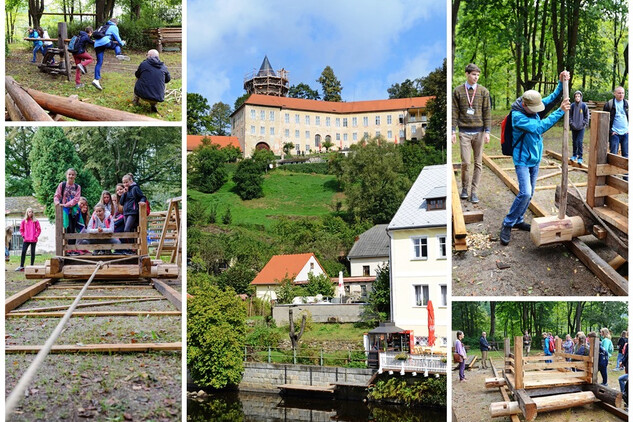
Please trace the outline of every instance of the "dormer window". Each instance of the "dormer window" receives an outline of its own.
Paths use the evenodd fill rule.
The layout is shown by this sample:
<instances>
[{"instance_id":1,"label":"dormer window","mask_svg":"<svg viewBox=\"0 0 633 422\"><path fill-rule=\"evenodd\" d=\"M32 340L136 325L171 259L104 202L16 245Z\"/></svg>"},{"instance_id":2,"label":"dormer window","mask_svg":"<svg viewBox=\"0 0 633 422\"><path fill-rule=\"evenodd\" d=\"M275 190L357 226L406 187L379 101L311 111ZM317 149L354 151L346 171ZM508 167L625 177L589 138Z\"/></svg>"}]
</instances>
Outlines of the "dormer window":
<instances>
[{"instance_id":1,"label":"dormer window","mask_svg":"<svg viewBox=\"0 0 633 422\"><path fill-rule=\"evenodd\" d=\"M427 211L436 210L445 210L446 208L446 198L444 197L442 198L437 198L427 199Z\"/></svg>"}]
</instances>

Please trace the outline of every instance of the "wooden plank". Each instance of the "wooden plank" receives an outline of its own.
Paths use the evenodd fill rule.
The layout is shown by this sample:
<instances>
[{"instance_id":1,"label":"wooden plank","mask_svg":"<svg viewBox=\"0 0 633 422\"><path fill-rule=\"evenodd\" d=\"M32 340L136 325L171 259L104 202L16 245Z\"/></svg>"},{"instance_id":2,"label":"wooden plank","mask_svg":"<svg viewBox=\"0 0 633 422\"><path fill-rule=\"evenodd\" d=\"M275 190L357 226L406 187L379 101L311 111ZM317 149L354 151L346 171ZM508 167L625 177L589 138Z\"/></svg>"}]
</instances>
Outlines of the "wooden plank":
<instances>
[{"instance_id":1,"label":"wooden plank","mask_svg":"<svg viewBox=\"0 0 633 422\"><path fill-rule=\"evenodd\" d=\"M132 316L181 316L181 311L80 311L72 313L72 317L99 317ZM64 316L65 312L13 312L6 314L6 318L23 317L57 318L60 318Z\"/></svg>"},{"instance_id":2,"label":"wooden plank","mask_svg":"<svg viewBox=\"0 0 633 422\"><path fill-rule=\"evenodd\" d=\"M528 421L532 421L536 418L537 414L537 409L536 404L532 398L527 394L525 390L521 389L516 389L514 392L515 399L519 402L519 408L520 408L527 422Z\"/></svg>"},{"instance_id":3,"label":"wooden plank","mask_svg":"<svg viewBox=\"0 0 633 422\"><path fill-rule=\"evenodd\" d=\"M122 344L88 344L80 346L76 345L53 345L50 353L117 353L134 352L167 351L182 351L182 342L173 342L171 343L144 343ZM27 345L23 346L19 345L5 345L5 352L9 354L22 353L37 353L41 350L42 346L38 345L34 346Z\"/></svg>"},{"instance_id":4,"label":"wooden plank","mask_svg":"<svg viewBox=\"0 0 633 422\"><path fill-rule=\"evenodd\" d=\"M180 311L182 311L182 304L181 293L180 293L164 282L160 280L156 279L152 279L153 286L163 295Z\"/></svg>"},{"instance_id":5,"label":"wooden plank","mask_svg":"<svg viewBox=\"0 0 633 422\"><path fill-rule=\"evenodd\" d=\"M539 181L553 177L558 176L562 174L562 171L558 171L554 172L537 177L536 181L538 182Z\"/></svg>"},{"instance_id":6,"label":"wooden plank","mask_svg":"<svg viewBox=\"0 0 633 422\"><path fill-rule=\"evenodd\" d=\"M570 242L567 242L566 245L591 271L606 286L616 295L623 296L628 296L628 282L582 241L578 239L575 239Z\"/></svg>"},{"instance_id":7,"label":"wooden plank","mask_svg":"<svg viewBox=\"0 0 633 422\"><path fill-rule=\"evenodd\" d=\"M110 305L124 303L135 303L151 301L157 301L164 300L167 298L161 297L153 297L155 298L132 299L123 299L101 302L78 303L75 308L82 308L89 307ZM61 305L57 306L53 306L34 308L29 308L11 311L14 312L44 312L60 310L66 310L70 308L70 305Z\"/></svg>"},{"instance_id":8,"label":"wooden plank","mask_svg":"<svg viewBox=\"0 0 633 422\"><path fill-rule=\"evenodd\" d=\"M572 372L574 371L562 372L557 370L547 371L541 370L537 371L533 371L525 372L524 379L526 384L535 380L546 380L552 384L557 384L560 382L565 382L570 379L581 379L584 375L584 373Z\"/></svg>"},{"instance_id":9,"label":"wooden plank","mask_svg":"<svg viewBox=\"0 0 633 422\"><path fill-rule=\"evenodd\" d=\"M147 203L139 203L139 221L138 232L140 244L139 247L139 255L148 255L147 238Z\"/></svg>"},{"instance_id":10,"label":"wooden plank","mask_svg":"<svg viewBox=\"0 0 633 422\"><path fill-rule=\"evenodd\" d=\"M113 289L154 289L152 286L146 285L91 285L86 289L90 289L97 290L104 289L108 290ZM65 290L80 290L84 287L81 285L52 285L47 289L56 290L54 289Z\"/></svg>"},{"instance_id":11,"label":"wooden plank","mask_svg":"<svg viewBox=\"0 0 633 422\"><path fill-rule=\"evenodd\" d=\"M541 170L556 169L560 169L560 166L558 165L543 165L539 166L539 171ZM515 167L502 167L501 169L506 172L511 171L515 171Z\"/></svg>"},{"instance_id":12,"label":"wooden plank","mask_svg":"<svg viewBox=\"0 0 633 422\"><path fill-rule=\"evenodd\" d=\"M605 176L605 183L611 188L615 189L618 192L612 195L624 194L628 194L628 182L618 177L612 176Z\"/></svg>"},{"instance_id":13,"label":"wooden plank","mask_svg":"<svg viewBox=\"0 0 633 422\"><path fill-rule=\"evenodd\" d=\"M620 168L610 164L599 164L596 169L597 175L598 176L616 175L624 173L622 172L624 171Z\"/></svg>"},{"instance_id":14,"label":"wooden plank","mask_svg":"<svg viewBox=\"0 0 633 422\"><path fill-rule=\"evenodd\" d=\"M65 239L96 239L127 238L138 238L138 232L121 232L119 233L66 233L64 236Z\"/></svg>"},{"instance_id":15,"label":"wooden plank","mask_svg":"<svg viewBox=\"0 0 633 422\"><path fill-rule=\"evenodd\" d=\"M607 185L601 185L595 187L594 195L596 199L601 198L604 205L604 197L612 195L617 195L623 193L627 192L626 191L622 191L614 187ZM602 206L597 206L593 208L599 208Z\"/></svg>"},{"instance_id":16,"label":"wooden plank","mask_svg":"<svg viewBox=\"0 0 633 422\"><path fill-rule=\"evenodd\" d=\"M625 421L629 421L628 413L629 412L624 409L620 409L601 401L597 403L604 409L616 416Z\"/></svg>"},{"instance_id":17,"label":"wooden plank","mask_svg":"<svg viewBox=\"0 0 633 422\"><path fill-rule=\"evenodd\" d=\"M533 371L545 369L571 368L575 368L583 370L587 368L587 362L562 362L542 363L526 362L524 366L525 375L527 376L532 373L527 371Z\"/></svg>"},{"instance_id":18,"label":"wooden plank","mask_svg":"<svg viewBox=\"0 0 633 422\"><path fill-rule=\"evenodd\" d=\"M126 243L126 244L97 243L99 244L79 244L67 245L69 244L64 245L64 251L75 250L88 250L92 251L97 250L121 250L130 249L130 246L135 244ZM123 258L124 256L120 257ZM136 254L133 255L136 256Z\"/></svg>"},{"instance_id":19,"label":"wooden plank","mask_svg":"<svg viewBox=\"0 0 633 422\"><path fill-rule=\"evenodd\" d=\"M619 174L628 174L628 157L624 157L617 154L607 153L607 164L621 169Z\"/></svg>"},{"instance_id":20,"label":"wooden plank","mask_svg":"<svg viewBox=\"0 0 633 422\"><path fill-rule=\"evenodd\" d=\"M607 196L605 199L606 206L611 209L628 218L628 203L617 198L612 196Z\"/></svg>"},{"instance_id":21,"label":"wooden plank","mask_svg":"<svg viewBox=\"0 0 633 422\"><path fill-rule=\"evenodd\" d=\"M590 384L597 384L598 380L598 373L599 353L600 343L597 338L588 338L590 348L589 353L591 360L592 371L588 371L587 378L587 382Z\"/></svg>"},{"instance_id":22,"label":"wooden plank","mask_svg":"<svg viewBox=\"0 0 633 422\"><path fill-rule=\"evenodd\" d=\"M56 255L60 256L64 255L63 250L63 246L64 242L63 238L64 236L64 232L62 212L62 207L59 205L55 205L55 235Z\"/></svg>"},{"instance_id":23,"label":"wooden plank","mask_svg":"<svg viewBox=\"0 0 633 422\"><path fill-rule=\"evenodd\" d=\"M30 299L34 296L47 289L53 282L51 279L45 279L11 296L5 300L5 313L8 313L21 305Z\"/></svg>"},{"instance_id":24,"label":"wooden plank","mask_svg":"<svg viewBox=\"0 0 633 422\"><path fill-rule=\"evenodd\" d=\"M548 190L556 189L560 187L560 185L546 185L542 186L537 186L535 187L535 191ZM587 186L587 183L586 182L583 182L579 183L575 183L574 185L577 187L583 187Z\"/></svg>"},{"instance_id":25,"label":"wooden plank","mask_svg":"<svg viewBox=\"0 0 633 422\"><path fill-rule=\"evenodd\" d=\"M482 222L484 219L484 215L483 211L467 211L469 212L464 212L462 213L464 221L465 224L469 224L473 223Z\"/></svg>"},{"instance_id":26,"label":"wooden plank","mask_svg":"<svg viewBox=\"0 0 633 422\"><path fill-rule=\"evenodd\" d=\"M524 380L523 358L523 354L522 337L516 337L516 335L514 339L515 371L515 388L520 389L524 388L523 380Z\"/></svg>"},{"instance_id":27,"label":"wooden plank","mask_svg":"<svg viewBox=\"0 0 633 422\"><path fill-rule=\"evenodd\" d=\"M587 159L589 167L588 171L587 202L592 208L604 205L604 199L595 195L596 188L605 184L605 177L596 175L597 164L605 164L607 159L608 143L610 123L610 113L599 111L593 111L591 120L590 141L589 153Z\"/></svg>"},{"instance_id":28,"label":"wooden plank","mask_svg":"<svg viewBox=\"0 0 633 422\"><path fill-rule=\"evenodd\" d=\"M11 121L24 121L26 120L19 109L12 97L7 93L5 95L5 105L8 114Z\"/></svg>"},{"instance_id":29,"label":"wooden plank","mask_svg":"<svg viewBox=\"0 0 633 422\"><path fill-rule=\"evenodd\" d=\"M617 255L607 264L616 270L617 270L625 264L627 263L626 259L620 256L621 255Z\"/></svg>"},{"instance_id":30,"label":"wooden plank","mask_svg":"<svg viewBox=\"0 0 633 422\"><path fill-rule=\"evenodd\" d=\"M551 150L547 149L549 150L545 150L545 155L557 159L557 160L562 161L562 155L559 153L555 151ZM578 163L573 162L569 161L568 163L576 168L584 170L588 170L588 166L584 163L579 165ZM558 168L558 166L551 166L554 168Z\"/></svg>"},{"instance_id":31,"label":"wooden plank","mask_svg":"<svg viewBox=\"0 0 633 422\"><path fill-rule=\"evenodd\" d=\"M525 389L541 388L545 388L565 386L582 385L586 384L586 378L579 378L585 373L580 373L578 378L570 378L557 380L556 382L548 379L540 379L525 381Z\"/></svg>"},{"instance_id":32,"label":"wooden plank","mask_svg":"<svg viewBox=\"0 0 633 422\"><path fill-rule=\"evenodd\" d=\"M118 299L122 300L127 299L143 299L160 298L160 296L135 295L125 296L117 296L105 295L103 296L83 296L80 300L116 300ZM36 296L31 298L30 300L35 301L41 301L48 300L52 301L65 300L74 300L77 296L52 296Z\"/></svg>"},{"instance_id":33,"label":"wooden plank","mask_svg":"<svg viewBox=\"0 0 633 422\"><path fill-rule=\"evenodd\" d=\"M519 190L518 184L514 180L509 178L509 177L506 173L502 171L500 167L485 154L483 154L483 161L506 185L510 188L512 192L516 195L518 194ZM532 199L530 202L529 209L533 212L536 217L541 217L545 216L549 214L544 208L539 205Z\"/></svg>"},{"instance_id":34,"label":"wooden plank","mask_svg":"<svg viewBox=\"0 0 633 422\"><path fill-rule=\"evenodd\" d=\"M597 207L592 210L600 217L600 218L607 222L611 224L624 233L628 234L628 218L620 214L613 210L606 207Z\"/></svg>"},{"instance_id":35,"label":"wooden plank","mask_svg":"<svg viewBox=\"0 0 633 422\"><path fill-rule=\"evenodd\" d=\"M452 174L452 201L453 231L453 235L454 239L459 239L467 237L467 232L462 212L462 207L454 171Z\"/></svg>"}]
</instances>

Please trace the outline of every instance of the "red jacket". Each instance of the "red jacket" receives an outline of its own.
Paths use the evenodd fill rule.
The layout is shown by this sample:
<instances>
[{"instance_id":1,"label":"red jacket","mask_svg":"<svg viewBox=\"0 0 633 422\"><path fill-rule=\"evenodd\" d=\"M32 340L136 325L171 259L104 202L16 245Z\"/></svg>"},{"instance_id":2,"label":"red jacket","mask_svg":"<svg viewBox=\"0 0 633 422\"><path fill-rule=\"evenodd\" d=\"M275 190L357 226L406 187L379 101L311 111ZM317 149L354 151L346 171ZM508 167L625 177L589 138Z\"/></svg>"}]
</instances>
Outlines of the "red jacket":
<instances>
[{"instance_id":1,"label":"red jacket","mask_svg":"<svg viewBox=\"0 0 633 422\"><path fill-rule=\"evenodd\" d=\"M41 229L39 221L35 220L31 220L23 219L20 225L20 232L25 242L36 243L40 234L41 234Z\"/></svg>"}]
</instances>

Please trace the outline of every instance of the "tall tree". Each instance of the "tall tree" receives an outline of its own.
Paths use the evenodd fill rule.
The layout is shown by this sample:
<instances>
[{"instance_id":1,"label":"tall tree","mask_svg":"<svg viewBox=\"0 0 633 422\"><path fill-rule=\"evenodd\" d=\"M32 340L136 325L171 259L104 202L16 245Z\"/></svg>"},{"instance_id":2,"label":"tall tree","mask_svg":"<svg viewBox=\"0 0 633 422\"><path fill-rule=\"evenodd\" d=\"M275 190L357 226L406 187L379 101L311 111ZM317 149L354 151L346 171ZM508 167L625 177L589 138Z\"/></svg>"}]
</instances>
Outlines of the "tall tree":
<instances>
[{"instance_id":1,"label":"tall tree","mask_svg":"<svg viewBox=\"0 0 633 422\"><path fill-rule=\"evenodd\" d=\"M427 105L427 113L430 114L429 122L424 137L424 141L429 145L433 145L438 149L442 149L446 141L446 126L447 122L446 117L447 104L446 95L446 76L447 72L446 63L446 59L444 59L442 67L434 70L425 77L421 79L420 83L422 86L421 94L424 96L433 96L434 98Z\"/></svg>"},{"instance_id":2,"label":"tall tree","mask_svg":"<svg viewBox=\"0 0 633 422\"><path fill-rule=\"evenodd\" d=\"M231 124L230 123L230 116L232 112L230 105L222 102L216 102L211 108L209 115L210 128L212 126L211 134L221 136L228 136L230 133Z\"/></svg>"},{"instance_id":3,"label":"tall tree","mask_svg":"<svg viewBox=\"0 0 633 422\"><path fill-rule=\"evenodd\" d=\"M28 0L29 10L29 18L30 26L37 28L40 24L41 18L44 12L44 0Z\"/></svg>"},{"instance_id":4,"label":"tall tree","mask_svg":"<svg viewBox=\"0 0 633 422\"><path fill-rule=\"evenodd\" d=\"M205 193L212 193L218 190L228 179L228 174L224 164L227 160L226 156L217 144L211 144L207 138L203 138L203 142L187 157L188 172L188 180L189 186Z\"/></svg>"},{"instance_id":5,"label":"tall tree","mask_svg":"<svg viewBox=\"0 0 633 422\"><path fill-rule=\"evenodd\" d=\"M50 220L54 221L55 212L53 199L55 191L59 183L66 180L65 173L68 168L74 168L77 172L76 182L82 187L82 196L87 198L89 204L95 204L100 197L101 189L97 181L91 173L85 169L74 145L69 141L60 127L40 127L32 139L32 148L29 155L31 166L32 182L34 191L39 202L45 206L45 214Z\"/></svg>"},{"instance_id":6,"label":"tall tree","mask_svg":"<svg viewBox=\"0 0 633 422\"><path fill-rule=\"evenodd\" d=\"M489 302L490 312L490 323L489 338L494 340L496 321L496 303L495 301L491 301Z\"/></svg>"},{"instance_id":7,"label":"tall tree","mask_svg":"<svg viewBox=\"0 0 633 422\"><path fill-rule=\"evenodd\" d=\"M187 133L191 135L200 135L209 134L216 129L211 122L210 112L210 108L206 98L199 94L195 93L187 93Z\"/></svg>"},{"instance_id":8,"label":"tall tree","mask_svg":"<svg viewBox=\"0 0 633 422\"><path fill-rule=\"evenodd\" d=\"M250 93L246 93L241 96L237 98L234 104L234 110L238 110L242 105L245 101L247 101L251 94Z\"/></svg>"},{"instance_id":9,"label":"tall tree","mask_svg":"<svg viewBox=\"0 0 633 422\"><path fill-rule=\"evenodd\" d=\"M421 89L419 88L420 80L414 80L406 79L405 82L392 84L392 86L387 89L388 94L390 99L403 98L410 98L415 97L422 96Z\"/></svg>"},{"instance_id":10,"label":"tall tree","mask_svg":"<svg viewBox=\"0 0 633 422\"><path fill-rule=\"evenodd\" d=\"M6 35L6 39L8 43L13 43L14 41L15 24L18 14L20 10L24 5L24 0L6 0L5 5L5 13Z\"/></svg>"},{"instance_id":11,"label":"tall tree","mask_svg":"<svg viewBox=\"0 0 633 422\"><path fill-rule=\"evenodd\" d=\"M336 77L333 70L330 66L326 66L317 80L322 86L323 98L324 101L338 102L342 101L341 93L342 89L341 83Z\"/></svg>"},{"instance_id":12,"label":"tall tree","mask_svg":"<svg viewBox=\"0 0 633 422\"><path fill-rule=\"evenodd\" d=\"M314 90L308 85L304 83L299 83L301 84L291 86L288 93L288 97L295 98L318 100L320 99L320 96L318 90Z\"/></svg>"},{"instance_id":13,"label":"tall tree","mask_svg":"<svg viewBox=\"0 0 633 422\"><path fill-rule=\"evenodd\" d=\"M32 146L32 138L36 130L35 127L19 126L5 129L5 194L7 197L18 196L28 196L33 194L31 171L31 165L29 160L29 156Z\"/></svg>"}]
</instances>

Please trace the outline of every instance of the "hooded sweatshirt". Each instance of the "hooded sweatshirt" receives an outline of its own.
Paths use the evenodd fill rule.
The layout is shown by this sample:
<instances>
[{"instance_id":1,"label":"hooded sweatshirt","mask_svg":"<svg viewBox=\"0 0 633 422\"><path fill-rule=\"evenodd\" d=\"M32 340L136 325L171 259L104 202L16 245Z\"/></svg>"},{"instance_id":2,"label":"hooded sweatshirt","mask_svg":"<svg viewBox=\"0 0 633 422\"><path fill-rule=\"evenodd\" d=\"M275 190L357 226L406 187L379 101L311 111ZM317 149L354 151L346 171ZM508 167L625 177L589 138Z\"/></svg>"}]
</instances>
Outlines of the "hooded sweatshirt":
<instances>
[{"instance_id":1,"label":"hooded sweatshirt","mask_svg":"<svg viewBox=\"0 0 633 422\"><path fill-rule=\"evenodd\" d=\"M137 80L135 85L134 92L139 98L160 102L164 102L165 88L165 84L171 80L170 74L165 64L156 57L149 57L140 64L135 74Z\"/></svg>"},{"instance_id":2,"label":"hooded sweatshirt","mask_svg":"<svg viewBox=\"0 0 633 422\"><path fill-rule=\"evenodd\" d=\"M576 91L573 96L578 93L581 97L579 104L575 100L571 102L570 115L570 126L572 130L578 131L583 129L587 126L589 122L589 118L590 114L587 105L582 100L582 92Z\"/></svg>"},{"instance_id":3,"label":"hooded sweatshirt","mask_svg":"<svg viewBox=\"0 0 633 422\"><path fill-rule=\"evenodd\" d=\"M90 37L85 31L80 31L76 46L76 51L75 55L83 54L86 50L86 44L94 44L94 42Z\"/></svg>"},{"instance_id":4,"label":"hooded sweatshirt","mask_svg":"<svg viewBox=\"0 0 633 422\"><path fill-rule=\"evenodd\" d=\"M24 242L37 243L39 236L41 233L41 229L39 221L31 219L23 219L20 225L20 234L22 235Z\"/></svg>"},{"instance_id":5,"label":"hooded sweatshirt","mask_svg":"<svg viewBox=\"0 0 633 422\"><path fill-rule=\"evenodd\" d=\"M119 34L119 30L116 24L111 21L106 22L107 28L105 32L105 36L99 39L94 42L94 46L95 48L108 45L112 41L117 41L119 45L123 45L122 41Z\"/></svg>"},{"instance_id":6,"label":"hooded sweatshirt","mask_svg":"<svg viewBox=\"0 0 633 422\"><path fill-rule=\"evenodd\" d=\"M513 104L511 108L513 131L513 139L518 140L521 135L525 133L522 141L514 148L513 155L513 161L515 165L531 167L537 166L541 160L543 148L542 134L551 128L564 114L563 110L559 108L542 120L538 113L532 114L528 114L524 108L522 102L522 98L518 98ZM556 90L542 101L546 107L553 102L562 90L562 82L559 81Z\"/></svg>"}]
</instances>

